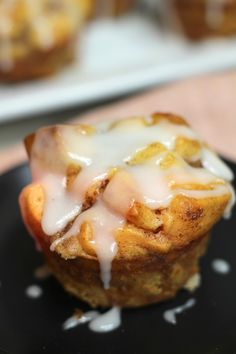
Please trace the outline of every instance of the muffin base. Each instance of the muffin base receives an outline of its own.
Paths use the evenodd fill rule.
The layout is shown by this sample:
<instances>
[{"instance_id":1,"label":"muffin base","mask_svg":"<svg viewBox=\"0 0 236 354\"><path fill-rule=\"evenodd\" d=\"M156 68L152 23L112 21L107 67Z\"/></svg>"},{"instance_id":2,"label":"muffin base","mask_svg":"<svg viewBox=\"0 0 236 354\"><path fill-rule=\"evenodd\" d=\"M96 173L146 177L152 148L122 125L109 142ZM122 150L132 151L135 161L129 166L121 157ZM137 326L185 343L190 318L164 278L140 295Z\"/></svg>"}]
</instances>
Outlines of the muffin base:
<instances>
[{"instance_id":1,"label":"muffin base","mask_svg":"<svg viewBox=\"0 0 236 354\"><path fill-rule=\"evenodd\" d=\"M66 42L54 47L49 50L45 51L35 50L30 53L30 55L20 60L16 60L13 64L13 67L7 71L2 71L0 68L0 81L7 82L17 82L46 77L52 75L61 69L69 63L72 62L75 56L75 39L71 39Z\"/></svg>"},{"instance_id":2,"label":"muffin base","mask_svg":"<svg viewBox=\"0 0 236 354\"><path fill-rule=\"evenodd\" d=\"M40 244L46 260L54 275L66 290L81 300L85 301L93 307L107 307L116 305L122 307L137 307L160 302L175 297L177 291L184 287L189 278L198 272L199 268L198 262L200 257L205 253L208 241L208 234L192 242L183 248L169 252L168 254L152 254L145 258L130 261L114 260L112 266L112 278L109 290L105 290L101 281L99 264L97 260L79 257L71 260L66 260L62 258L56 253L50 251L48 242L40 238Z\"/></svg>"}]
</instances>

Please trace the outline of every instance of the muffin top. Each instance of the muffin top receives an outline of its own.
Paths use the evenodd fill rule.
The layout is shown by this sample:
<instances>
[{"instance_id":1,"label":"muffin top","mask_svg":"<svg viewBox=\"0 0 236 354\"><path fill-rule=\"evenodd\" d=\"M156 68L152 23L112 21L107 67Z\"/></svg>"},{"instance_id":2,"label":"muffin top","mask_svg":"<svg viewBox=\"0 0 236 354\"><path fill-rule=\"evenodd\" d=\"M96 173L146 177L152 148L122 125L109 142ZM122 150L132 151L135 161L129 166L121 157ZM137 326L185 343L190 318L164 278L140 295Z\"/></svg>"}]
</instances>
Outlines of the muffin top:
<instances>
[{"instance_id":1,"label":"muffin top","mask_svg":"<svg viewBox=\"0 0 236 354\"><path fill-rule=\"evenodd\" d=\"M100 123L96 126L80 125L60 125L41 129L26 139L26 147L29 155L33 181L33 188L39 188L41 197L41 226L44 234L50 236L51 250L55 251L64 258L89 257L98 259L102 270L102 277L105 287L109 287L111 263L114 258L119 259L141 257L149 253L167 253L174 249L179 248L206 234L223 213L228 217L234 201L234 193L230 183L233 178L232 172L200 138L193 132L182 118L168 114L153 114L152 116Z\"/></svg>"},{"instance_id":2,"label":"muffin top","mask_svg":"<svg viewBox=\"0 0 236 354\"><path fill-rule=\"evenodd\" d=\"M20 60L28 55L33 51L49 51L56 46L59 46L68 41L76 34L82 15L78 10L78 4L73 0L0 0L0 70L5 71L10 70L16 60Z\"/></svg>"}]
</instances>

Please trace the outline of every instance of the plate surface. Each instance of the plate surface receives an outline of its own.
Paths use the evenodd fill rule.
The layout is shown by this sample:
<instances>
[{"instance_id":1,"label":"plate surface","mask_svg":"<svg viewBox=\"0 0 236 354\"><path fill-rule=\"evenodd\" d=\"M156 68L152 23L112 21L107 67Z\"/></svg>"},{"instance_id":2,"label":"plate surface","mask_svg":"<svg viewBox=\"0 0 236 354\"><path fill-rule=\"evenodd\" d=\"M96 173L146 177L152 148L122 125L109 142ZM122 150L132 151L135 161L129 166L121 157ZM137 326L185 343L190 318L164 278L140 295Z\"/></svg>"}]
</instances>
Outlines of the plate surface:
<instances>
[{"instance_id":1,"label":"plate surface","mask_svg":"<svg viewBox=\"0 0 236 354\"><path fill-rule=\"evenodd\" d=\"M47 79L15 85L0 85L0 100L1 104L0 117L0 122L6 121L39 113L52 111L77 105L78 106L100 101L129 93L155 85L164 83L194 75L236 67L236 39L226 40L214 40L192 45L179 37L161 32L156 23L152 23L143 16L133 15L114 20L102 20L93 22L87 27L79 40L81 43L78 58L75 64L54 77Z\"/></svg>"},{"instance_id":2,"label":"plate surface","mask_svg":"<svg viewBox=\"0 0 236 354\"><path fill-rule=\"evenodd\" d=\"M202 285L194 294L190 294L186 291L181 291L175 300L161 304L134 310L126 310L122 312L122 326L114 332L103 334L97 334L90 331L86 324L67 331L62 331L62 323L71 315L76 307L87 311L88 307L65 293L56 281L51 277L45 280L36 280L33 274L35 269L42 264L42 256L35 249L33 240L29 237L22 223L17 202L18 196L21 189L29 180L29 174L26 166L21 166L0 177L0 215L1 219L0 240L0 352L14 354L122 354L173 354L177 353L190 354L236 354L236 348L236 238L235 234L236 226L236 210L229 221L222 221L215 227L207 254L202 261ZM163 316L164 311L183 304L193 296L196 300L196 305L177 317L177 326L172 325L164 321ZM216 258L222 258L231 264L231 272L224 276L212 270L211 263ZM43 290L42 296L37 299L28 298L25 293L27 286L37 283ZM236 174L236 165L232 166Z\"/></svg>"}]
</instances>

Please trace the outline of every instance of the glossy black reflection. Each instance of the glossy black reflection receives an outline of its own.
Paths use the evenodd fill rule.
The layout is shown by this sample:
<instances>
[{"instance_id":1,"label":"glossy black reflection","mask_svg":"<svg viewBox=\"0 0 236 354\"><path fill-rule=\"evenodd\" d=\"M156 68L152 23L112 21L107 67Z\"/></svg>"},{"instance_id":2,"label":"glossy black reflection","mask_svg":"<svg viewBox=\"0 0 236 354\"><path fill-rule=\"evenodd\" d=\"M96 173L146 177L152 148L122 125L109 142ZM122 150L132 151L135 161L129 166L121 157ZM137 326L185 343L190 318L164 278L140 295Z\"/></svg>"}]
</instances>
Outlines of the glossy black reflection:
<instances>
[{"instance_id":1,"label":"glossy black reflection","mask_svg":"<svg viewBox=\"0 0 236 354\"><path fill-rule=\"evenodd\" d=\"M43 262L41 254L36 251L32 240L28 235L22 223L17 202L19 191L29 180L28 170L26 166L21 166L0 177L0 295L0 353L23 354L122 354L165 354L169 353L204 354L232 354L236 353L236 215L235 210L230 221L221 221L214 230L212 240L207 255L202 262L202 286L194 295L197 301L197 305L178 317L178 324L174 326L167 323L163 320L163 312L167 309L183 304L191 295L184 291L180 292L175 300L163 304L135 310L123 310L123 318L122 327L110 334L96 334L89 331L85 325L66 332L62 331L61 326L64 320L68 318L76 307L87 309L86 305L79 302L65 293L53 278L38 282L33 275L34 269ZM217 257L225 259L231 264L232 270L229 274L224 276L214 273L211 268L211 260ZM25 288L32 284L39 284L43 289L43 296L39 299L30 299L25 296ZM236 173L236 166L232 167Z\"/></svg>"}]
</instances>

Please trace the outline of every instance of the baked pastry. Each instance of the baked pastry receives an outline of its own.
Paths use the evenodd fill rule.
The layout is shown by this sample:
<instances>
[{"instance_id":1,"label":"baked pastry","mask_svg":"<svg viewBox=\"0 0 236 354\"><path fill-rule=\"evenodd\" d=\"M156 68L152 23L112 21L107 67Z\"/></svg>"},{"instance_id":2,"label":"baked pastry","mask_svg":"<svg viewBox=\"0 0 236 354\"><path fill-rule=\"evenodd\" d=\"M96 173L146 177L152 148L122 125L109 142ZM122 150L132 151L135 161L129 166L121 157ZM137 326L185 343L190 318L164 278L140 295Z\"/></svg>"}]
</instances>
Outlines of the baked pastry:
<instances>
[{"instance_id":1,"label":"baked pastry","mask_svg":"<svg viewBox=\"0 0 236 354\"><path fill-rule=\"evenodd\" d=\"M158 302L174 297L190 278L198 272L198 260L205 252L210 230L224 213L227 217L234 202L234 194L230 182L233 177L231 170L202 142L181 117L158 113L146 118L134 118L110 122L103 122L95 126L79 125L60 125L41 129L25 139L25 144L29 156L33 182L24 188L20 196L21 211L26 226L36 240L53 272L66 290L93 306L109 306L134 307Z\"/></svg>"},{"instance_id":2,"label":"baked pastry","mask_svg":"<svg viewBox=\"0 0 236 354\"><path fill-rule=\"evenodd\" d=\"M95 0L76 0L79 11L80 13L82 9L82 13L83 13L85 19L88 19L92 17L94 12L95 6Z\"/></svg>"},{"instance_id":3,"label":"baked pastry","mask_svg":"<svg viewBox=\"0 0 236 354\"><path fill-rule=\"evenodd\" d=\"M132 9L133 9L135 4L135 0L115 0L117 1L113 1L113 14L116 16L124 14L128 12Z\"/></svg>"},{"instance_id":4,"label":"baked pastry","mask_svg":"<svg viewBox=\"0 0 236 354\"><path fill-rule=\"evenodd\" d=\"M51 75L72 61L74 57L78 32L81 20L81 14L79 14L75 0L0 0L0 81L17 81L26 80Z\"/></svg>"},{"instance_id":5,"label":"baked pastry","mask_svg":"<svg viewBox=\"0 0 236 354\"><path fill-rule=\"evenodd\" d=\"M135 4L135 0L76 0L80 3L82 1L88 18L104 17L109 16L117 16L122 15L128 12L133 8Z\"/></svg>"},{"instance_id":6,"label":"baked pastry","mask_svg":"<svg viewBox=\"0 0 236 354\"><path fill-rule=\"evenodd\" d=\"M171 4L172 18L173 23L179 25L187 36L188 37L193 40L203 39L208 37L223 36L231 36L236 34L236 0L168 0Z\"/></svg>"}]
</instances>

